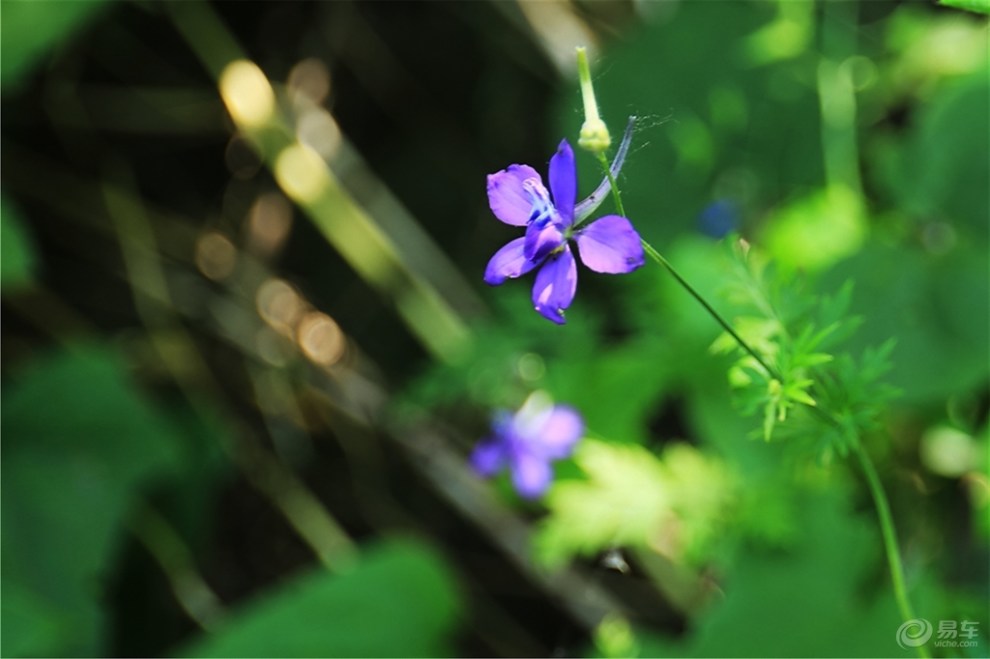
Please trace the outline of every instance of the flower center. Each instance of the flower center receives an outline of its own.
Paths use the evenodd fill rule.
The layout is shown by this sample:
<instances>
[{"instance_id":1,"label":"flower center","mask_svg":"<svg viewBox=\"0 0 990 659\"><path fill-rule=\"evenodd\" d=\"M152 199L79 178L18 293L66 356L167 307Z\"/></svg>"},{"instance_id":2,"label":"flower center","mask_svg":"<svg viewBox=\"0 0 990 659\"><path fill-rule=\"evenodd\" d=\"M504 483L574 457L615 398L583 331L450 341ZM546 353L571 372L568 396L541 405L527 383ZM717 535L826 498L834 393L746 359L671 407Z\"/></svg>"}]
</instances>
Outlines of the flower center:
<instances>
[{"instance_id":1,"label":"flower center","mask_svg":"<svg viewBox=\"0 0 990 659\"><path fill-rule=\"evenodd\" d=\"M557 211L549 197L549 193L539 180L531 177L523 182L523 187L529 196L532 205L529 220L530 223L545 223L553 218L557 215Z\"/></svg>"}]
</instances>

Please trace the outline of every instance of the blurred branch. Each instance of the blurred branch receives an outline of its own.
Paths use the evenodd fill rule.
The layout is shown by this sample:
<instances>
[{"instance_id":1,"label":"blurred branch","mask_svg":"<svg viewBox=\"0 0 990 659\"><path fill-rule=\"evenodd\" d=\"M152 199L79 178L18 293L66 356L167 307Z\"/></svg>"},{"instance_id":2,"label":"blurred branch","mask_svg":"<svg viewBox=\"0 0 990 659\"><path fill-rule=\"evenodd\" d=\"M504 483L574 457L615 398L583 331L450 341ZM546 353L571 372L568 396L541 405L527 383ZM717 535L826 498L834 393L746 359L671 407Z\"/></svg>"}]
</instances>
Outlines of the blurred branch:
<instances>
[{"instance_id":1,"label":"blurred branch","mask_svg":"<svg viewBox=\"0 0 990 659\"><path fill-rule=\"evenodd\" d=\"M192 338L175 318L168 287L157 257L157 249L149 221L137 196L119 194L118 188L106 187L105 192L107 210L117 230L137 309L162 362L182 389L193 408L204 418L208 418L209 411L198 392L204 388L217 403L222 399L219 386L202 360ZM242 430L235 445L222 442L228 454L252 484L270 499L327 568L336 571L347 568L356 558L356 547L337 522L293 472L282 465L253 439L253 434ZM230 417L227 422L234 428L240 428L241 424ZM127 170L120 168L119 177Z\"/></svg>"},{"instance_id":2,"label":"blurred branch","mask_svg":"<svg viewBox=\"0 0 990 659\"><path fill-rule=\"evenodd\" d=\"M578 571L570 568L549 572L535 565L531 559L531 528L513 512L493 497L489 486L477 477L451 441L439 430L424 423L413 427L408 424L397 427L388 420L383 409L357 409L341 404L341 400L328 396L317 388L312 395L330 413L346 413L352 420L369 428L385 428L389 439L407 455L415 466L425 475L437 493L453 508L480 529L523 574L549 594L587 629L594 629L609 612L625 613L624 606L606 590Z\"/></svg>"},{"instance_id":3,"label":"blurred branch","mask_svg":"<svg viewBox=\"0 0 990 659\"><path fill-rule=\"evenodd\" d=\"M576 70L574 47L580 45L591 47L594 54L597 49L596 36L589 26L579 15L574 4L568 0L545 0L541 2L534 2L527 0L517 0L517 6L525 18L537 44L542 48L550 61L561 75L572 75Z\"/></svg>"},{"instance_id":4,"label":"blurred branch","mask_svg":"<svg viewBox=\"0 0 990 659\"><path fill-rule=\"evenodd\" d=\"M425 424L413 429L393 426L384 415L388 396L382 387L353 368L334 367L331 378L326 369L305 368L306 398L325 411L325 420L339 433L346 433L342 419L377 436L383 435L404 453L446 503L481 530L521 572L546 591L588 629L594 628L607 613L624 609L610 593L581 572L570 568L554 573L545 572L530 562L530 531L527 523L492 497L488 487L473 475L453 441ZM225 397L181 322L174 315L191 315L201 310L253 304L253 292L202 292L208 297L195 304L170 297L168 278L159 265L142 262L164 253L186 260L197 233L189 221L173 214L150 210L125 184L106 182L101 184L116 225L122 229L121 244L136 274L130 276L134 294L146 311L149 336L162 364L202 415ZM350 557L353 546L316 498L293 473L251 437L254 432L237 419L227 416L224 421L237 432L238 442L222 441L223 447L251 483L268 498L322 559ZM37 200L101 232L107 229L95 221L102 212L90 186L66 176L36 157L26 154L17 161L28 166L17 173L30 181L38 165L63 189L80 197L45 196L39 187ZM189 317L249 358L259 360L256 325L244 322L244 318L258 319L255 309L243 309L243 315L228 313ZM241 251L238 258L251 280L270 280L264 265ZM151 231L151 223L167 225L174 234L169 245L162 245Z\"/></svg>"},{"instance_id":5,"label":"blurred branch","mask_svg":"<svg viewBox=\"0 0 990 659\"><path fill-rule=\"evenodd\" d=\"M191 619L207 632L215 629L226 614L223 604L196 569L194 558L179 534L158 511L145 503L132 518L130 525L132 532L157 562L166 576L178 603Z\"/></svg>"},{"instance_id":6,"label":"blurred branch","mask_svg":"<svg viewBox=\"0 0 990 659\"><path fill-rule=\"evenodd\" d=\"M90 83L82 84L61 82L49 84L45 90L51 101L53 119L60 128L77 128L124 133L181 134L214 132L219 133L226 130L223 107L213 95L199 90L167 87L106 85ZM66 101L86 108L85 114L63 111Z\"/></svg>"},{"instance_id":7,"label":"blurred branch","mask_svg":"<svg viewBox=\"0 0 990 659\"><path fill-rule=\"evenodd\" d=\"M363 279L394 303L401 318L429 352L442 361L452 361L472 340L464 322L432 285L410 267L393 241L343 187L321 156L294 136L279 113L274 90L260 68L245 59L230 34L207 4L200 2L168 4L169 11L179 30L215 79L230 113L238 127L250 140L274 174L284 192L302 209L325 238ZM222 46L215 49L208 46L215 41Z\"/></svg>"},{"instance_id":8,"label":"blurred branch","mask_svg":"<svg viewBox=\"0 0 990 659\"><path fill-rule=\"evenodd\" d=\"M856 101L854 85L852 60L856 47L852 21L855 21L855 3L824 3L823 8L823 18L821 22L823 53L818 66L817 81L821 118L821 137L827 183L831 186L840 185L854 193L858 199L862 197L862 187L859 170L858 137L856 127Z\"/></svg>"}]
</instances>

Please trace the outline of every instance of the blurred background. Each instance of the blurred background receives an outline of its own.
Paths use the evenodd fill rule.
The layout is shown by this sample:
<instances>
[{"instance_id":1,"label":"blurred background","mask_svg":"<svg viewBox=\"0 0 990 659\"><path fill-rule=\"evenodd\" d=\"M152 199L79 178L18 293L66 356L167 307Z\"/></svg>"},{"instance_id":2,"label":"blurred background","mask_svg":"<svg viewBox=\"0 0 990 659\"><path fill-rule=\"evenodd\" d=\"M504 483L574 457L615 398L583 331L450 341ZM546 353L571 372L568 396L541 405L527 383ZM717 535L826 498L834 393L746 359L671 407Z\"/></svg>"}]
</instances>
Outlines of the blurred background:
<instances>
[{"instance_id":1,"label":"blurred background","mask_svg":"<svg viewBox=\"0 0 990 659\"><path fill-rule=\"evenodd\" d=\"M797 442L763 443L732 403L724 358L709 354L719 329L658 266L615 278L581 270L578 296L562 328L533 313L526 279L490 289L480 281L488 258L517 232L492 218L484 176L517 162L542 172L562 136L574 142L582 120L573 47L589 46L599 105L616 141L629 115L640 118L620 183L635 227L725 313L722 236L734 230L765 250L813 298L854 282L852 307L863 323L846 347L852 354L895 337L889 382L901 391L867 442L891 499L916 612L927 620L967 622L969 646L934 650L943 656L986 656L988 621L988 282L990 87L986 17L925 2L252 2L29 2L2 0L2 654L39 655L436 656L913 656L894 641L899 623L871 500L858 471L841 459L824 464ZM504 477L482 482L467 468L467 456L497 408L516 408L536 389L580 409L590 430L586 450L557 466L558 483L544 502L521 502ZM601 179L591 156L578 154L581 197Z\"/></svg>"}]
</instances>

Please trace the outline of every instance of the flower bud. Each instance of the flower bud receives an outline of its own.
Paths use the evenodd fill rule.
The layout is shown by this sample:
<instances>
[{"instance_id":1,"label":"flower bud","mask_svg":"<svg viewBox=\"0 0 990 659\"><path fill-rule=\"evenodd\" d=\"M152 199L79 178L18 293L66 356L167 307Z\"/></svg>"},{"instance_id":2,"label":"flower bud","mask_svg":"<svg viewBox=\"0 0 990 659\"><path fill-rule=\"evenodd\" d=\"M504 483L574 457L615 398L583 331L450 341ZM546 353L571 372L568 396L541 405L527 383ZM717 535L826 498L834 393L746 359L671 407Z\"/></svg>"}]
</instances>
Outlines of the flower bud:
<instances>
[{"instance_id":1,"label":"flower bud","mask_svg":"<svg viewBox=\"0 0 990 659\"><path fill-rule=\"evenodd\" d=\"M606 125L599 115L593 87L585 48L578 47L577 54L579 79L585 111L585 120L580 131L578 143L580 147L595 153L601 153L608 149L611 143L610 135Z\"/></svg>"},{"instance_id":2,"label":"flower bud","mask_svg":"<svg viewBox=\"0 0 990 659\"><path fill-rule=\"evenodd\" d=\"M579 135L578 144L580 147L593 152L602 152L608 149L611 143L610 135L606 125L601 119L597 117L593 119L587 119L582 126Z\"/></svg>"}]
</instances>

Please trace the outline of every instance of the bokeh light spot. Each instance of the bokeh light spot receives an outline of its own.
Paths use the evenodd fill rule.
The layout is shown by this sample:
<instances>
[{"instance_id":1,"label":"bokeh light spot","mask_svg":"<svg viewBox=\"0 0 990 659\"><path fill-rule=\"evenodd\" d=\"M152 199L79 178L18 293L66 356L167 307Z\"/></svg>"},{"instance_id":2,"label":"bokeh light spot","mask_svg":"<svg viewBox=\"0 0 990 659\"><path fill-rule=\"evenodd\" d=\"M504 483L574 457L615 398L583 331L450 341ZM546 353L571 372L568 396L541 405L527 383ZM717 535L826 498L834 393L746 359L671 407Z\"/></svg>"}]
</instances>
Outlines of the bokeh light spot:
<instances>
[{"instance_id":1,"label":"bokeh light spot","mask_svg":"<svg viewBox=\"0 0 990 659\"><path fill-rule=\"evenodd\" d=\"M325 366L330 366L338 362L344 354L346 343L343 333L335 321L326 314L316 311L312 311L303 318L298 327L297 340L304 354L315 363Z\"/></svg>"},{"instance_id":2,"label":"bokeh light spot","mask_svg":"<svg viewBox=\"0 0 990 659\"><path fill-rule=\"evenodd\" d=\"M283 280L274 278L268 280L259 287L256 296L256 304L259 315L273 328L290 336L293 334L293 329L304 309L302 300L293 287Z\"/></svg>"},{"instance_id":3,"label":"bokeh light spot","mask_svg":"<svg viewBox=\"0 0 990 659\"><path fill-rule=\"evenodd\" d=\"M292 220L292 206L285 197L278 193L268 193L258 197L252 205L249 214L248 226L249 232L249 243L253 250L267 256L279 249L284 242L291 228Z\"/></svg>"},{"instance_id":4,"label":"bokeh light spot","mask_svg":"<svg viewBox=\"0 0 990 659\"><path fill-rule=\"evenodd\" d=\"M275 106L274 92L266 76L255 63L244 60L238 60L228 65L221 75L219 85L222 98L235 122L250 127L255 127L266 123L271 119Z\"/></svg>"},{"instance_id":5,"label":"bokeh light spot","mask_svg":"<svg viewBox=\"0 0 990 659\"><path fill-rule=\"evenodd\" d=\"M324 192L327 186L324 161L317 153L307 146L297 143L284 149L277 158L275 165L275 175L280 185L287 194L298 201L305 203L312 203Z\"/></svg>"},{"instance_id":6,"label":"bokeh light spot","mask_svg":"<svg viewBox=\"0 0 990 659\"><path fill-rule=\"evenodd\" d=\"M544 361L538 354L532 353L526 353L520 357L517 363L517 370L521 378L527 381L532 382L541 379L544 375L546 371Z\"/></svg>"},{"instance_id":7,"label":"bokeh light spot","mask_svg":"<svg viewBox=\"0 0 990 659\"><path fill-rule=\"evenodd\" d=\"M195 250L195 261L198 268L204 275L210 279L218 281L227 278L233 271L236 264L237 252L236 248L228 238L218 232L212 231L203 235L197 240Z\"/></svg>"},{"instance_id":8,"label":"bokeh light spot","mask_svg":"<svg viewBox=\"0 0 990 659\"><path fill-rule=\"evenodd\" d=\"M293 101L297 101L300 97L318 105L322 104L329 95L331 86L330 75L326 66L321 60L314 58L307 58L297 63L290 72L287 82L289 93Z\"/></svg>"},{"instance_id":9,"label":"bokeh light spot","mask_svg":"<svg viewBox=\"0 0 990 659\"><path fill-rule=\"evenodd\" d=\"M327 112L320 108L313 108L303 113L298 119L296 130L299 141L312 149L326 160L330 160L338 152L341 142L341 132L334 118Z\"/></svg>"}]
</instances>

